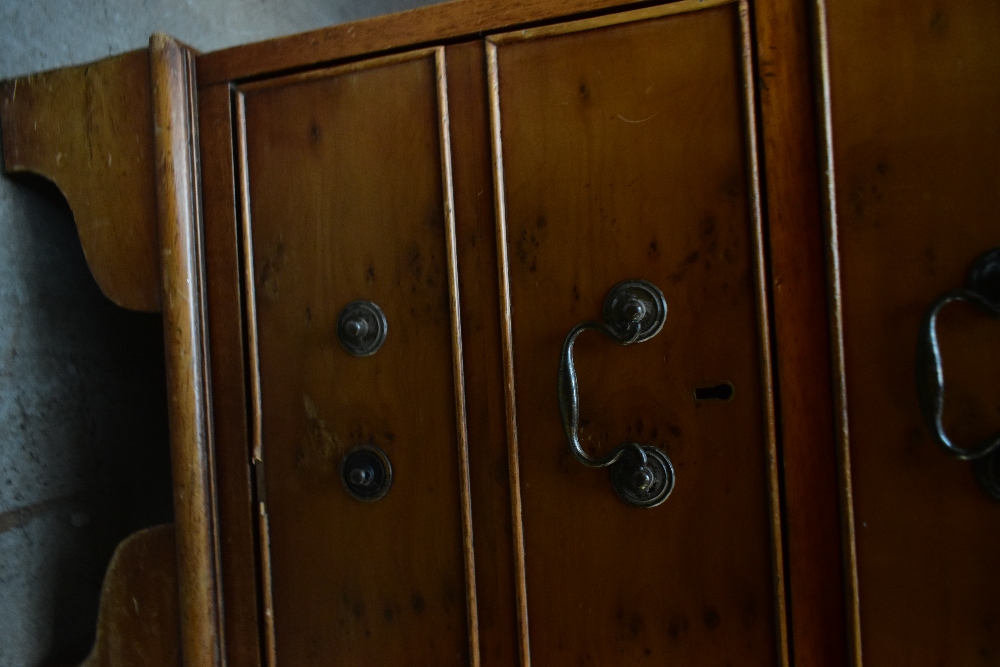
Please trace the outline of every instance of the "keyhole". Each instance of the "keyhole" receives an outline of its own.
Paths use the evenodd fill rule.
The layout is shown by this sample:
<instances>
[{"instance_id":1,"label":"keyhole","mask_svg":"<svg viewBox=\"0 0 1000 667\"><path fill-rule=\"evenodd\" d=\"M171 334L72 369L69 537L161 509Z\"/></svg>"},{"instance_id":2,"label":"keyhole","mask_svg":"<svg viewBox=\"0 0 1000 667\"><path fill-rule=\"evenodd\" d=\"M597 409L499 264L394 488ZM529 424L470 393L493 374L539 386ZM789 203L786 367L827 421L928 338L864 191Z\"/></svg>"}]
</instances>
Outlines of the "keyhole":
<instances>
[{"instance_id":1,"label":"keyhole","mask_svg":"<svg viewBox=\"0 0 1000 667\"><path fill-rule=\"evenodd\" d=\"M699 401L715 400L724 402L732 399L735 391L733 385L729 382L725 382L714 386L700 387L695 389L695 399Z\"/></svg>"}]
</instances>

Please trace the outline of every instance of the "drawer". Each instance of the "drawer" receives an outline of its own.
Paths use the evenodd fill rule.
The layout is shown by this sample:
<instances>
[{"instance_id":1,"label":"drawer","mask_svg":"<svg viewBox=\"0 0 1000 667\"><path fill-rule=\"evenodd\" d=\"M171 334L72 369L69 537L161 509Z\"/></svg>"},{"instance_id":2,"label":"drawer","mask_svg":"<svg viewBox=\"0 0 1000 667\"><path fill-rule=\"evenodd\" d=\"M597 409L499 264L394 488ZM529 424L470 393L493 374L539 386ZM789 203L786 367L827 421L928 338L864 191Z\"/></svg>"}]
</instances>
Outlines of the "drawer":
<instances>
[{"instance_id":1,"label":"drawer","mask_svg":"<svg viewBox=\"0 0 1000 667\"><path fill-rule=\"evenodd\" d=\"M917 386L927 375L917 373L918 339L929 352L925 318L934 302L945 293L966 287L966 276L979 256L1000 245L1000 89L996 84L1000 75L1000 9L993 3L920 2L899 13L880 11L861 20L847 3L830 4L834 156L836 165L845 409L857 552L857 584L861 650L866 664L990 664L1000 657L1000 585L994 573L1000 561L1000 504L976 483L975 464L954 459L937 443L928 422L934 411L921 408ZM950 303L941 309L935 323L943 381L942 391L924 390L943 397L942 431L956 447L973 450L1000 430L1000 323L970 303ZM888 60L873 59L875 52L894 54Z\"/></svg>"},{"instance_id":2,"label":"drawer","mask_svg":"<svg viewBox=\"0 0 1000 667\"><path fill-rule=\"evenodd\" d=\"M457 411L453 339L456 331L449 186L442 176L442 148L448 141L439 111L438 49L243 87L238 102L247 203L245 214L247 273L252 276L251 347L255 378L260 487L267 523L263 530L264 587L273 609L272 641L278 664L467 664L469 648L466 597L466 551L463 522L465 433ZM344 346L339 321L346 306L359 301L376 304L384 316L384 344L371 356L355 356ZM373 502L358 501L346 488L352 452L367 451L367 465L389 491Z\"/></svg>"},{"instance_id":3,"label":"drawer","mask_svg":"<svg viewBox=\"0 0 1000 667\"><path fill-rule=\"evenodd\" d=\"M546 665L668 663L774 665L782 651L776 604L778 551L772 501L775 492L767 327L753 134L743 50L746 38L738 4L686 13L626 22L623 17L496 36L490 40L498 155L502 166L501 219L509 315L510 378L516 410L528 623L533 661ZM662 291L668 311L660 333L630 346L598 332L583 331L567 358L578 374L579 442L586 458L605 458L623 442L657 447L672 462L676 484L661 505L638 509L619 498L611 482L618 464L597 470L572 455L558 405L558 369L569 332L582 322L601 319L611 288L628 279L646 281Z\"/></svg>"}]
</instances>

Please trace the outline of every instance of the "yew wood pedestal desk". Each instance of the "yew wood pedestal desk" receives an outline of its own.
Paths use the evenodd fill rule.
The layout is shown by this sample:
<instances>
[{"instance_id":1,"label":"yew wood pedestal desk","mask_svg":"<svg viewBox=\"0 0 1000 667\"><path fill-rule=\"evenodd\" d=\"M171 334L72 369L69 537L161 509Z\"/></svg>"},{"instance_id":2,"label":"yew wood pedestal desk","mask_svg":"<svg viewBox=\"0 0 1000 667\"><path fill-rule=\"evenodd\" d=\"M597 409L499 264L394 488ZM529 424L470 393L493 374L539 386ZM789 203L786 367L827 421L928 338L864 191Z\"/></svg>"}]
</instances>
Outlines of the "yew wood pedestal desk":
<instances>
[{"instance_id":1,"label":"yew wood pedestal desk","mask_svg":"<svg viewBox=\"0 0 1000 667\"><path fill-rule=\"evenodd\" d=\"M107 575L92 666L197 667L683 665L1000 665L1000 97L1000 5L990 0L682 0L664 4L610 0L460 1L206 54L159 34L147 48L94 63L5 81L0 91L5 169L38 173L57 184L71 206L90 268L107 297L124 308L163 312L176 522L136 534L120 546Z\"/></svg>"}]
</instances>

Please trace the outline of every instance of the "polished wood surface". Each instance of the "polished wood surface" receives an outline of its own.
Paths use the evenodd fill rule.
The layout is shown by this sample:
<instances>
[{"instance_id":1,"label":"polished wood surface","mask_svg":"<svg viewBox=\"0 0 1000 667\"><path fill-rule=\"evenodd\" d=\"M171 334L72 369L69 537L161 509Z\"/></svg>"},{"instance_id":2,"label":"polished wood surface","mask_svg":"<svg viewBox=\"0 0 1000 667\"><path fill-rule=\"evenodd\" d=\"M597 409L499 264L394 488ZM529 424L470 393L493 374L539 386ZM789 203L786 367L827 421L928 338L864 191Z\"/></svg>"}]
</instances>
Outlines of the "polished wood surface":
<instances>
[{"instance_id":1,"label":"polished wood surface","mask_svg":"<svg viewBox=\"0 0 1000 667\"><path fill-rule=\"evenodd\" d=\"M299 69L421 45L475 37L484 33L501 31L583 13L605 13L645 3L628 0L517 0L502 2L491 0L457 0L251 44L228 48L200 56L198 63L199 86L207 85L277 73L283 70Z\"/></svg>"},{"instance_id":2,"label":"polished wood surface","mask_svg":"<svg viewBox=\"0 0 1000 667\"><path fill-rule=\"evenodd\" d=\"M767 198L766 218L770 256L770 288L773 307L777 395L784 504L789 625L793 634L790 647L793 664L839 667L848 663L848 639L844 593L837 446L835 435L825 254L817 140L819 126L815 108L816 79L811 62L809 6L804 0L771 0L754 3L762 140L762 168Z\"/></svg>"},{"instance_id":3,"label":"polished wood surface","mask_svg":"<svg viewBox=\"0 0 1000 667\"><path fill-rule=\"evenodd\" d=\"M536 665L665 663L780 664L780 587L774 576L776 534L772 535L773 443L768 426L767 362L758 225L744 96L744 46L740 4L644 21L523 41L515 35L497 40L504 236L509 267L512 358L523 515L531 660ZM613 285L628 277L648 279L663 289L670 308L664 330L650 341L624 349L595 334L578 339L576 357L580 381L582 440L589 453L604 452L628 439L664 447L678 471L676 489L662 506L645 511L629 507L616 497L605 471L586 468L573 458L563 436L556 399L556 372L563 339L575 324L600 317L602 300ZM736 394L730 402L695 401L697 387L731 381Z\"/></svg>"},{"instance_id":4,"label":"polished wood surface","mask_svg":"<svg viewBox=\"0 0 1000 667\"><path fill-rule=\"evenodd\" d=\"M228 84L198 90L199 133L205 252L205 292L211 378L211 415L213 427L213 452L216 463L215 487L218 507L218 540L223 616L223 649L227 664L254 667L261 665L258 591L256 571L255 512L248 511L254 504L249 438L242 313L243 307L239 264L240 242L237 216L231 93Z\"/></svg>"},{"instance_id":5,"label":"polished wood surface","mask_svg":"<svg viewBox=\"0 0 1000 667\"><path fill-rule=\"evenodd\" d=\"M103 293L117 305L138 311L158 311L160 307L159 243L157 231L149 57L146 48L108 58L95 63L16 78L0 83L0 119L5 170L9 173L26 172L39 174L57 185L71 207L87 263Z\"/></svg>"},{"instance_id":6,"label":"polished wood surface","mask_svg":"<svg viewBox=\"0 0 1000 667\"><path fill-rule=\"evenodd\" d=\"M453 168L455 210L461 302L463 346L467 392L467 414L478 605L481 664L485 667L507 667L518 664L522 646L517 610L518 569L515 565L511 488L509 473L500 325L500 312L491 156L485 57L481 40L446 47L446 57Z\"/></svg>"},{"instance_id":7,"label":"polished wood surface","mask_svg":"<svg viewBox=\"0 0 1000 667\"><path fill-rule=\"evenodd\" d=\"M105 295L128 309L164 310L176 500L178 597L151 603L161 624L127 608L126 592L147 590L131 564L140 550L163 576L167 533L123 545L108 578L101 627L139 628L102 634L88 665L132 664L147 640L154 665L176 663L167 635L179 637L186 664L616 664L666 660L742 664L991 664L1000 659L999 508L976 487L970 468L934 447L917 410L913 365L917 322L934 296L961 285L970 261L1000 242L995 223L1000 212L1000 9L990 0L878 0L863 6L843 0L759 0L749 37L749 4L690 0L660 5L622 0L464 0L199 56L171 38L155 36L150 49L0 84L5 168L41 174L59 185L73 210L88 263ZM624 350L590 333L577 346L586 447L597 453L630 438L665 447L678 469L677 489L662 507L647 511L626 508L613 494L606 472L584 468L569 455L559 422L554 386L559 348L573 324L598 317L606 290L623 278L649 278L666 292L671 314L657 339ZM942 315L949 431L962 443L995 431L1000 417L996 323L958 305ZM386 500L367 506L348 497L338 477L342 453L365 441L387 450L398 476ZM390 315L387 346L370 359L350 359L335 340L335 319L344 303L371 297ZM693 389L726 381L737 387L731 403L696 402Z\"/></svg>"},{"instance_id":8,"label":"polished wood surface","mask_svg":"<svg viewBox=\"0 0 1000 667\"><path fill-rule=\"evenodd\" d=\"M460 464L461 420L456 411L453 335L458 332L448 275L454 268L448 243L448 192L443 181L442 117L439 99L440 51L430 50L336 70L250 85L241 89L248 227L254 365L259 376L259 422L267 548L262 562L269 573L276 660L279 665L476 664L475 639L469 636L476 617L469 611ZM380 446L392 461L393 481L387 496L373 503L361 503L347 494L340 477L341 458L353 447L366 443ZM370 358L352 358L337 341L336 326L339 310L356 299L374 300L385 311L389 330L384 346Z\"/></svg>"},{"instance_id":9,"label":"polished wood surface","mask_svg":"<svg viewBox=\"0 0 1000 667\"><path fill-rule=\"evenodd\" d=\"M95 646L80 667L181 667L178 592L178 577L175 554L174 526L167 524L146 529L130 535L115 549L102 586Z\"/></svg>"},{"instance_id":10,"label":"polished wood surface","mask_svg":"<svg viewBox=\"0 0 1000 667\"><path fill-rule=\"evenodd\" d=\"M962 285L967 267L981 252L1000 245L1000 58L1000 5L989 0L856 3L828 0L829 65L844 342L848 417L856 525L862 654L866 665L995 665L1000 658L1000 582L995 575L1000 561L1000 504L987 498L976 485L969 465L951 459L931 441L918 409L914 372L917 326L926 308L940 293ZM959 306L944 311L940 328L946 376L946 425L959 444L996 430L1000 421L1000 354L1000 331L995 322Z\"/></svg>"},{"instance_id":11,"label":"polished wood surface","mask_svg":"<svg viewBox=\"0 0 1000 667\"><path fill-rule=\"evenodd\" d=\"M221 662L221 627L218 558L218 535L212 437L208 391L209 375L204 296L204 258L194 81L194 51L167 35L155 34L150 39L149 55L153 102L154 151L161 255L163 320L177 552L181 647L185 667L214 667Z\"/></svg>"}]
</instances>

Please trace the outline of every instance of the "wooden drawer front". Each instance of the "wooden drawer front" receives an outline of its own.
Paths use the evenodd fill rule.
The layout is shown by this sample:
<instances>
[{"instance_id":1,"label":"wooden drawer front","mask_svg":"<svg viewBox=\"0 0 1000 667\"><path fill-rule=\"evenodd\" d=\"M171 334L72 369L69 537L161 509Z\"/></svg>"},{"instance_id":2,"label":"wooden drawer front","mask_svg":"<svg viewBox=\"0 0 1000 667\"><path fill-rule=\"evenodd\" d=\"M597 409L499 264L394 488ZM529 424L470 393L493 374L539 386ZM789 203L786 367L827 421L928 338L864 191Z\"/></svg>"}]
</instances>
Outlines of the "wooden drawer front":
<instances>
[{"instance_id":1,"label":"wooden drawer front","mask_svg":"<svg viewBox=\"0 0 1000 667\"><path fill-rule=\"evenodd\" d=\"M260 438L266 518L263 564L272 601L277 665L467 664L469 647L463 528L463 432L457 427L453 353L452 226L442 147L448 129L439 112L439 51L429 51L249 86L241 90L248 207L246 224L252 249L253 305L250 337L256 336L255 364L259 364ZM375 502L360 502L347 494L339 472L345 452L364 443L382 448L392 463L393 481L387 496ZM389 326L384 346L371 357L353 358L337 340L337 318L342 307L357 299L372 300L383 309Z\"/></svg>"},{"instance_id":2,"label":"wooden drawer front","mask_svg":"<svg viewBox=\"0 0 1000 667\"><path fill-rule=\"evenodd\" d=\"M775 575L774 472L761 242L743 53L746 37L740 4L704 9L690 2L644 13L614 17L601 27L589 22L493 37L487 47L495 59L494 118L499 116L511 333L531 655L535 665L701 664L774 665L783 651L776 622L781 586ZM575 344L581 408L581 440L589 454L605 453L627 440L665 449L676 470L676 489L662 505L651 509L631 508L614 494L607 470L587 468L570 455L557 404L557 368L564 339L576 323L600 319L603 300L611 287L626 279L646 279L662 289L670 310L663 330L653 339L623 348L598 333L584 333ZM696 389L728 382L736 389L731 401L695 400Z\"/></svg>"},{"instance_id":3,"label":"wooden drawer front","mask_svg":"<svg viewBox=\"0 0 1000 667\"><path fill-rule=\"evenodd\" d=\"M930 304L943 293L964 286L966 273L976 257L1000 243L1000 4L987 0L882 1L863 8L840 0L829 3L830 53L846 390L862 653L866 665L986 665L1000 662L1000 504L978 488L971 464L952 459L932 439L918 404L914 370L919 326ZM944 363L945 430L957 445L970 448L1000 428L1000 324L970 305L950 304L940 314L937 328Z\"/></svg>"}]
</instances>

